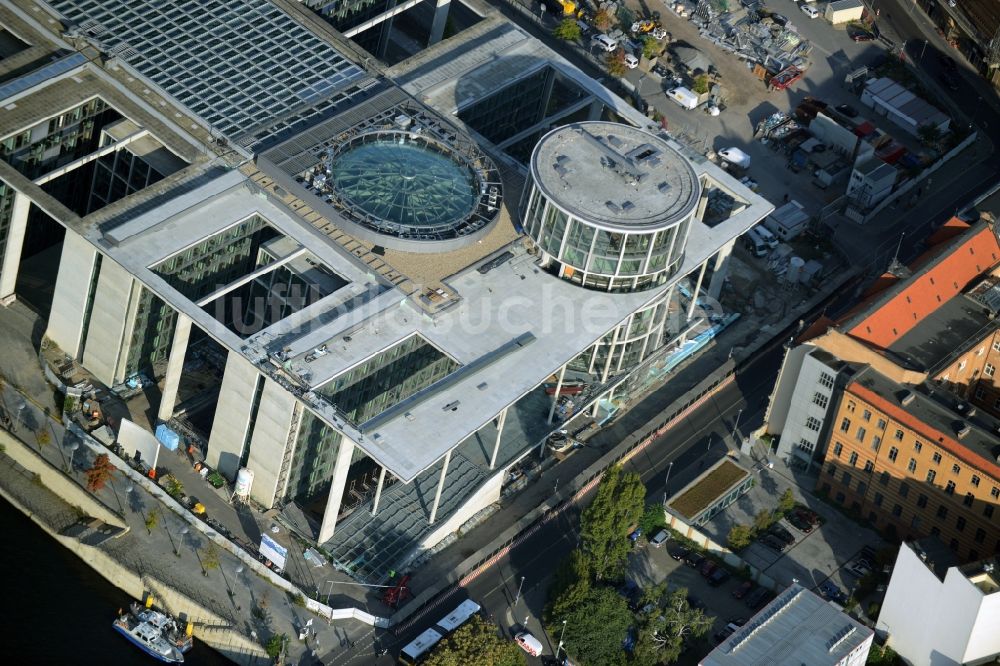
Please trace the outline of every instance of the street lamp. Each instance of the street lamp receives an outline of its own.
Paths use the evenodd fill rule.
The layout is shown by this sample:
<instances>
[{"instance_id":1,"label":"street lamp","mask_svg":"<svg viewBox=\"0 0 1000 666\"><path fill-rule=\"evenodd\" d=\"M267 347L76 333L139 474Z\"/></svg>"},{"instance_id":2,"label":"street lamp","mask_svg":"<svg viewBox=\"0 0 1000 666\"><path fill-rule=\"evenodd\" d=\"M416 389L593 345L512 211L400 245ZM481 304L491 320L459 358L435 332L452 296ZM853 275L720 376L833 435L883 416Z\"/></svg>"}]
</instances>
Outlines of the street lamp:
<instances>
[{"instance_id":1,"label":"street lamp","mask_svg":"<svg viewBox=\"0 0 1000 666\"><path fill-rule=\"evenodd\" d=\"M516 596L514 602L515 606L518 603L521 593L524 581L525 581L525 577L523 576L522 575Z\"/></svg>"},{"instance_id":2,"label":"street lamp","mask_svg":"<svg viewBox=\"0 0 1000 666\"><path fill-rule=\"evenodd\" d=\"M562 628L557 648L555 655L557 661L564 646L564 636L567 624L567 620L564 619L562 622Z\"/></svg>"},{"instance_id":3,"label":"street lamp","mask_svg":"<svg viewBox=\"0 0 1000 666\"><path fill-rule=\"evenodd\" d=\"M733 439L737 446L739 446L739 441L738 437L739 433L738 431L739 423L742 413L743 409L741 408L738 412L735 422L733 432Z\"/></svg>"},{"instance_id":4,"label":"street lamp","mask_svg":"<svg viewBox=\"0 0 1000 666\"><path fill-rule=\"evenodd\" d=\"M669 479L673 464L673 460L668 464L668 468L665 480L664 496L663 500L663 504L664 510L667 505L668 489Z\"/></svg>"}]
</instances>

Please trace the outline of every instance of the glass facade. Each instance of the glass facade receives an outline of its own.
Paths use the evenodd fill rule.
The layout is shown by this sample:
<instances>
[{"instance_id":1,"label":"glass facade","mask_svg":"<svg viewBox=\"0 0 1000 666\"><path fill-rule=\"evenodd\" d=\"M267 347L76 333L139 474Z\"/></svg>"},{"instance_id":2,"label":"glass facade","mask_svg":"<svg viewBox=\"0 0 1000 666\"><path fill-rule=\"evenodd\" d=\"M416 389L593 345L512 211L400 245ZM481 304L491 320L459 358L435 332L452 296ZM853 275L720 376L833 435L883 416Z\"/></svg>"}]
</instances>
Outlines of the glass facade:
<instances>
[{"instance_id":1,"label":"glass facade","mask_svg":"<svg viewBox=\"0 0 1000 666\"><path fill-rule=\"evenodd\" d=\"M175 310L147 288L143 287L140 294L125 367L125 378L139 372L149 372L155 375L157 366L168 359L173 338L177 314Z\"/></svg>"},{"instance_id":2,"label":"glass facade","mask_svg":"<svg viewBox=\"0 0 1000 666\"><path fill-rule=\"evenodd\" d=\"M141 190L162 179L164 175L159 173L143 160L131 152L126 147L101 157L95 161L93 179L85 214L92 212Z\"/></svg>"},{"instance_id":3,"label":"glass facade","mask_svg":"<svg viewBox=\"0 0 1000 666\"><path fill-rule=\"evenodd\" d=\"M362 424L398 403L446 376L458 368L458 364L418 335L414 335L373 357L363 363L342 374L317 391L335 406L345 418L356 424Z\"/></svg>"},{"instance_id":4,"label":"glass facade","mask_svg":"<svg viewBox=\"0 0 1000 666\"><path fill-rule=\"evenodd\" d=\"M328 490L332 479L333 469L343 435L328 425L307 408L303 412L296 441L295 450L289 473L286 495L286 499L306 504Z\"/></svg>"},{"instance_id":5,"label":"glass facade","mask_svg":"<svg viewBox=\"0 0 1000 666\"><path fill-rule=\"evenodd\" d=\"M557 262L563 278L590 288L613 291L634 291L656 286L662 283L679 268L693 212L675 224L659 230L642 232L610 231L566 213L549 201L539 189L533 188L526 208L525 229L551 261Z\"/></svg>"},{"instance_id":6,"label":"glass facade","mask_svg":"<svg viewBox=\"0 0 1000 666\"><path fill-rule=\"evenodd\" d=\"M647 307L634 313L624 322L614 330L608 333L586 351L575 358L567 365L568 369L601 377L602 381L611 376L631 370L663 345L667 330L668 300L670 296L669 290L661 299Z\"/></svg>"}]
</instances>

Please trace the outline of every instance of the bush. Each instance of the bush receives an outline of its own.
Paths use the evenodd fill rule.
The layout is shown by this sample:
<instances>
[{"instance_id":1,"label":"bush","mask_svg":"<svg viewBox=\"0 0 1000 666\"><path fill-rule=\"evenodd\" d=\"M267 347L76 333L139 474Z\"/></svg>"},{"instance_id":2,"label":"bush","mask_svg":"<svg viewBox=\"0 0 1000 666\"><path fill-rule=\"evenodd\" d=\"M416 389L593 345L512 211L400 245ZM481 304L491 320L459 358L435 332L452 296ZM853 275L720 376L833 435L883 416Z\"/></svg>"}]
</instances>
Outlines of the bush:
<instances>
[{"instance_id":1,"label":"bush","mask_svg":"<svg viewBox=\"0 0 1000 666\"><path fill-rule=\"evenodd\" d=\"M606 58L606 66L609 74L614 77L619 78L625 75L627 71L627 67L625 63L625 53L620 48L616 51L608 54Z\"/></svg>"},{"instance_id":2,"label":"bush","mask_svg":"<svg viewBox=\"0 0 1000 666\"><path fill-rule=\"evenodd\" d=\"M578 41L581 37L581 29L575 20L571 18L566 18L557 25L553 32L553 36L564 41Z\"/></svg>"},{"instance_id":3,"label":"bush","mask_svg":"<svg viewBox=\"0 0 1000 666\"><path fill-rule=\"evenodd\" d=\"M775 521L774 514L768 510L761 510L755 517L753 526L753 530L757 532L762 532L767 530Z\"/></svg>"},{"instance_id":4,"label":"bush","mask_svg":"<svg viewBox=\"0 0 1000 666\"><path fill-rule=\"evenodd\" d=\"M796 501L790 488L784 491L780 497L778 503L778 510L782 515L786 514L796 507Z\"/></svg>"},{"instance_id":5,"label":"bush","mask_svg":"<svg viewBox=\"0 0 1000 666\"><path fill-rule=\"evenodd\" d=\"M638 525L642 532L648 539L653 537L657 532L667 527L664 510L661 504L655 503L648 506L639 521Z\"/></svg>"},{"instance_id":6,"label":"bush","mask_svg":"<svg viewBox=\"0 0 1000 666\"><path fill-rule=\"evenodd\" d=\"M291 603L298 607L306 607L306 600L304 596L300 593L295 593L287 592L287 594Z\"/></svg>"},{"instance_id":7,"label":"bush","mask_svg":"<svg viewBox=\"0 0 1000 666\"><path fill-rule=\"evenodd\" d=\"M743 549L750 545L753 535L751 527L743 525L734 525L730 530L727 537L729 548L734 551L738 551Z\"/></svg>"},{"instance_id":8,"label":"bush","mask_svg":"<svg viewBox=\"0 0 1000 666\"><path fill-rule=\"evenodd\" d=\"M602 8L596 12L593 18L593 24L596 29L603 33L607 32L612 27L617 24L617 19L613 13L610 10Z\"/></svg>"},{"instance_id":9,"label":"bush","mask_svg":"<svg viewBox=\"0 0 1000 666\"><path fill-rule=\"evenodd\" d=\"M643 38L642 45L642 53L643 57L650 59L657 57L662 53L662 49L661 44L653 37L648 35Z\"/></svg>"},{"instance_id":10,"label":"bush","mask_svg":"<svg viewBox=\"0 0 1000 666\"><path fill-rule=\"evenodd\" d=\"M265 645L265 650L268 656L276 660L282 652L289 639L287 635L283 634L276 634L271 637Z\"/></svg>"},{"instance_id":11,"label":"bush","mask_svg":"<svg viewBox=\"0 0 1000 666\"><path fill-rule=\"evenodd\" d=\"M692 91L698 94L704 94L709 92L709 78L707 74L701 74L694 79Z\"/></svg>"},{"instance_id":12,"label":"bush","mask_svg":"<svg viewBox=\"0 0 1000 666\"><path fill-rule=\"evenodd\" d=\"M164 487L168 495L175 499L179 499L183 494L184 488L182 482L171 475L164 477Z\"/></svg>"}]
</instances>

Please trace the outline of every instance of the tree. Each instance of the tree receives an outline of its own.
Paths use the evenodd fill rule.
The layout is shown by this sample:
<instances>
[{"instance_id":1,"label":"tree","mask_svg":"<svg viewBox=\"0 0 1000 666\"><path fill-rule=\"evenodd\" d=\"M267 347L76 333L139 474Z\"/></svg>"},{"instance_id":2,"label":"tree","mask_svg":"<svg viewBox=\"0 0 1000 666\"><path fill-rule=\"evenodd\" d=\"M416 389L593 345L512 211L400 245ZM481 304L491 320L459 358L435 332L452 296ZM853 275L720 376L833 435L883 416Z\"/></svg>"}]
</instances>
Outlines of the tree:
<instances>
[{"instance_id":1,"label":"tree","mask_svg":"<svg viewBox=\"0 0 1000 666\"><path fill-rule=\"evenodd\" d=\"M602 33L606 32L617 23L617 19L611 11L605 8L601 8L595 13L593 19L593 24L596 29Z\"/></svg>"},{"instance_id":2,"label":"tree","mask_svg":"<svg viewBox=\"0 0 1000 666\"><path fill-rule=\"evenodd\" d=\"M92 492L96 492L104 488L106 484L113 477L115 470L115 466L111 463L107 454L101 453L94 460L91 467L85 471L87 489Z\"/></svg>"},{"instance_id":3,"label":"tree","mask_svg":"<svg viewBox=\"0 0 1000 666\"><path fill-rule=\"evenodd\" d=\"M662 48L660 42L650 35L643 36L642 45L642 54L644 58L651 59L658 56L662 53Z\"/></svg>"},{"instance_id":4,"label":"tree","mask_svg":"<svg viewBox=\"0 0 1000 666\"><path fill-rule=\"evenodd\" d=\"M219 568L220 564L220 553L214 542L209 542L208 544L202 553L201 560L202 566L207 576L207 571Z\"/></svg>"},{"instance_id":5,"label":"tree","mask_svg":"<svg viewBox=\"0 0 1000 666\"><path fill-rule=\"evenodd\" d=\"M766 510L762 510L756 514L754 521L753 528L756 532L762 532L768 529L774 523L774 517L771 511Z\"/></svg>"},{"instance_id":6,"label":"tree","mask_svg":"<svg viewBox=\"0 0 1000 666\"><path fill-rule=\"evenodd\" d=\"M701 74L694 78L692 89L692 91L698 94L703 94L709 92L709 78L707 74Z\"/></svg>"},{"instance_id":7,"label":"tree","mask_svg":"<svg viewBox=\"0 0 1000 666\"><path fill-rule=\"evenodd\" d=\"M639 522L639 527L647 537L653 537L658 531L667 527L665 512L662 504L658 502L648 505Z\"/></svg>"},{"instance_id":8,"label":"tree","mask_svg":"<svg viewBox=\"0 0 1000 666\"><path fill-rule=\"evenodd\" d=\"M642 615L639 619L637 638L633 656L634 663L651 666L655 664L674 662L679 658L685 639L698 638L705 635L711 628L715 618L705 616L702 610L691 608L687 600L687 590L681 587L667 598L663 608Z\"/></svg>"},{"instance_id":9,"label":"tree","mask_svg":"<svg viewBox=\"0 0 1000 666\"><path fill-rule=\"evenodd\" d=\"M581 515L581 549L587 560L587 565L597 580L614 578L624 572L630 545L627 538L628 531L636 525L644 510L645 488L637 473L623 473L621 467L617 465L607 470L598 488L594 499Z\"/></svg>"},{"instance_id":10,"label":"tree","mask_svg":"<svg viewBox=\"0 0 1000 666\"><path fill-rule=\"evenodd\" d=\"M579 550L574 550L556 569L548 593L548 602L545 615L550 624L559 623L566 613L577 607L590 592L592 574L586 556Z\"/></svg>"},{"instance_id":11,"label":"tree","mask_svg":"<svg viewBox=\"0 0 1000 666\"><path fill-rule=\"evenodd\" d=\"M612 76L618 78L624 76L627 71L627 67L625 63L625 54L623 50L619 49L615 51L607 54L605 63L608 73Z\"/></svg>"},{"instance_id":12,"label":"tree","mask_svg":"<svg viewBox=\"0 0 1000 666\"><path fill-rule=\"evenodd\" d=\"M175 499L179 499L183 494L184 486L176 477L169 475L164 478L164 482L166 493Z\"/></svg>"},{"instance_id":13,"label":"tree","mask_svg":"<svg viewBox=\"0 0 1000 666\"><path fill-rule=\"evenodd\" d=\"M277 659L282 653L289 640L287 634L274 634L264 646L267 655L273 659Z\"/></svg>"},{"instance_id":14,"label":"tree","mask_svg":"<svg viewBox=\"0 0 1000 666\"><path fill-rule=\"evenodd\" d=\"M778 503L778 511L783 514L789 513L796 505L796 501L791 489L789 488L784 491L780 497Z\"/></svg>"},{"instance_id":15,"label":"tree","mask_svg":"<svg viewBox=\"0 0 1000 666\"><path fill-rule=\"evenodd\" d=\"M144 523L148 533L151 534L153 529L157 527L160 515L158 509L154 508L147 513Z\"/></svg>"},{"instance_id":16,"label":"tree","mask_svg":"<svg viewBox=\"0 0 1000 666\"><path fill-rule=\"evenodd\" d=\"M571 609L558 620L558 632L562 630L562 620L566 621L564 639L568 652L577 660L585 664L599 664L603 666L614 666L626 664L626 658L622 643L635 620L623 597L610 587L599 587L591 590L575 608ZM554 628L553 635L559 635Z\"/></svg>"},{"instance_id":17,"label":"tree","mask_svg":"<svg viewBox=\"0 0 1000 666\"><path fill-rule=\"evenodd\" d=\"M474 616L449 637L440 643L424 663L428 666L464 666L468 664L487 666L520 666L525 664L525 657L520 648L514 642L500 638L496 626L478 616Z\"/></svg>"},{"instance_id":18,"label":"tree","mask_svg":"<svg viewBox=\"0 0 1000 666\"><path fill-rule=\"evenodd\" d=\"M41 428L35 432L35 436L40 450L41 450L51 443L51 435L47 428Z\"/></svg>"},{"instance_id":19,"label":"tree","mask_svg":"<svg viewBox=\"0 0 1000 666\"><path fill-rule=\"evenodd\" d=\"M744 549L750 544L753 535L750 527L745 525L738 525L733 526L730 530L727 537L729 548L734 551L738 551Z\"/></svg>"},{"instance_id":20,"label":"tree","mask_svg":"<svg viewBox=\"0 0 1000 666\"><path fill-rule=\"evenodd\" d=\"M581 37L581 30L575 19L571 18L566 18L559 23L553 31L553 36L564 41L578 41Z\"/></svg>"},{"instance_id":21,"label":"tree","mask_svg":"<svg viewBox=\"0 0 1000 666\"><path fill-rule=\"evenodd\" d=\"M885 644L881 646L875 645L871 646L866 664L872 666L896 666L904 663L900 657L895 652L892 648Z\"/></svg>"}]
</instances>

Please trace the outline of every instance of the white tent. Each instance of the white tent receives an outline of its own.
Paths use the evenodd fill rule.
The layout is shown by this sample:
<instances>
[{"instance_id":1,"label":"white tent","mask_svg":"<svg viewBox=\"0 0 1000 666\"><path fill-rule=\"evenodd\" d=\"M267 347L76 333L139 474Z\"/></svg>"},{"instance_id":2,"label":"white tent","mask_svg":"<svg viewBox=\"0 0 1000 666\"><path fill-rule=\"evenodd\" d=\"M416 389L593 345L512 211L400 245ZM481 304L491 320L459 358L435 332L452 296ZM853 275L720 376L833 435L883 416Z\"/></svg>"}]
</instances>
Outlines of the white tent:
<instances>
[{"instance_id":1,"label":"white tent","mask_svg":"<svg viewBox=\"0 0 1000 666\"><path fill-rule=\"evenodd\" d=\"M118 434L118 442L130 456L134 456L135 452L140 452L142 462L155 469L157 461L160 444L153 434L127 419L123 418L120 423Z\"/></svg>"}]
</instances>

